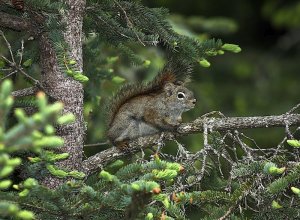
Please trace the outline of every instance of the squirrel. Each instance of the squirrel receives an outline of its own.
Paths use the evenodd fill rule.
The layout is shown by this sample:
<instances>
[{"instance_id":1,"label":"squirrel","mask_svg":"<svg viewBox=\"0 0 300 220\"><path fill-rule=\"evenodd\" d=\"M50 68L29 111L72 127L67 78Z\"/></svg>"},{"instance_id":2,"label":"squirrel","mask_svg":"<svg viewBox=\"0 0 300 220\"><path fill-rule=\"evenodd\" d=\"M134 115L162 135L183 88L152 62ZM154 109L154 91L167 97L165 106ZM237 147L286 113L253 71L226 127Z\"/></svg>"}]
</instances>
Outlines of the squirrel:
<instances>
[{"instance_id":1,"label":"squirrel","mask_svg":"<svg viewBox=\"0 0 300 220\"><path fill-rule=\"evenodd\" d=\"M169 61L160 73L155 77L153 81L146 83L125 84L112 98L109 102L107 120L108 118L108 129L107 134L108 138L113 145L123 148L127 146L128 142L143 136L151 135L167 131L175 131L182 121L182 113L194 108L196 101L193 92L186 88L185 86L190 80L190 66L179 62Z\"/></svg>"}]
</instances>

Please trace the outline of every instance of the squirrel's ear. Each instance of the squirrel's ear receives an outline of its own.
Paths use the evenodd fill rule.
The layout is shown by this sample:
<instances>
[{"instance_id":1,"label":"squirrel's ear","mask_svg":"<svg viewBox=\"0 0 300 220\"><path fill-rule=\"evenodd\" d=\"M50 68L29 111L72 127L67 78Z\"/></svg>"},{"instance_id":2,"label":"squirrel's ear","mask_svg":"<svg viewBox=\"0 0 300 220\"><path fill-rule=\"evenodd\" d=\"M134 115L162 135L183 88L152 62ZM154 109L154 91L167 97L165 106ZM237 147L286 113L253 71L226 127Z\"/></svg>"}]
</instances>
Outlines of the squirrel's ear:
<instances>
[{"instance_id":1,"label":"squirrel's ear","mask_svg":"<svg viewBox=\"0 0 300 220\"><path fill-rule=\"evenodd\" d=\"M171 96L172 94L173 89L174 91L174 84L169 82L170 83L166 83L164 86L164 90L168 96Z\"/></svg>"},{"instance_id":2,"label":"squirrel's ear","mask_svg":"<svg viewBox=\"0 0 300 220\"><path fill-rule=\"evenodd\" d=\"M186 82L180 81L176 81L175 84L181 86L183 86L185 83Z\"/></svg>"}]
</instances>

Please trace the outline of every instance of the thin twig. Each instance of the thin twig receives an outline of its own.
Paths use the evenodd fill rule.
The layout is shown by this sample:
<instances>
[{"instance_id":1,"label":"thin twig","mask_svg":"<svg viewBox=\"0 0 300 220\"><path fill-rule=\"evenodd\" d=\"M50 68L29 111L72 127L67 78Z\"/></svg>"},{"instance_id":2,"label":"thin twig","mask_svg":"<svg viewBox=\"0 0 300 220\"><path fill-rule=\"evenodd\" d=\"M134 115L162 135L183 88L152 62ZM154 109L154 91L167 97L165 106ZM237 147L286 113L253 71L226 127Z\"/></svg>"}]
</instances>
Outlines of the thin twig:
<instances>
[{"instance_id":1,"label":"thin twig","mask_svg":"<svg viewBox=\"0 0 300 220\"><path fill-rule=\"evenodd\" d=\"M200 175L198 175L194 184L199 183L202 179L203 178L206 166L207 152L207 150L203 155L202 165L201 166ZM204 140L204 150L208 149L209 147L210 149L210 146L208 142L208 128L207 124L204 124L203 130L204 130L203 134ZM189 187L190 188L192 186L189 186ZM189 184L191 185L193 184Z\"/></svg>"},{"instance_id":2,"label":"thin twig","mask_svg":"<svg viewBox=\"0 0 300 220\"><path fill-rule=\"evenodd\" d=\"M123 37L128 38L126 39L131 39L131 37L130 37L115 29L114 29L112 25L111 25L104 19L100 16L97 16L98 20L99 19L104 23L112 29L110 30L112 30L119 34Z\"/></svg>"},{"instance_id":3,"label":"thin twig","mask_svg":"<svg viewBox=\"0 0 300 220\"><path fill-rule=\"evenodd\" d=\"M300 108L300 103L298 104L292 108L292 109L287 112L287 114L291 114L295 112L296 110Z\"/></svg>"},{"instance_id":4,"label":"thin twig","mask_svg":"<svg viewBox=\"0 0 300 220\"><path fill-rule=\"evenodd\" d=\"M126 11L124 9L118 2L114 0L115 4L119 5L118 6L122 11L126 19L127 25L131 30L132 28L132 30L136 36L139 42L144 46L146 46L142 41L134 29L133 23L131 21L127 15Z\"/></svg>"},{"instance_id":5,"label":"thin twig","mask_svg":"<svg viewBox=\"0 0 300 220\"><path fill-rule=\"evenodd\" d=\"M8 63L10 63L8 64L12 67L14 67L14 63L5 57L6 56L1 55L2 59L3 59Z\"/></svg>"},{"instance_id":6,"label":"thin twig","mask_svg":"<svg viewBox=\"0 0 300 220\"><path fill-rule=\"evenodd\" d=\"M11 56L11 60L2 55L0 55L11 67L15 69L15 71L0 79L0 81L1 81L17 72L14 72L16 71L21 73L26 77L32 81L33 81L35 85L41 88L43 88L40 82L28 74L24 71L21 65L24 49L24 42L22 39L21 46L21 56L19 62L19 64L16 63L12 52L10 43L7 40L3 32L1 31L0 30L0 35L2 36L6 43L6 45L9 51Z\"/></svg>"},{"instance_id":7,"label":"thin twig","mask_svg":"<svg viewBox=\"0 0 300 220\"><path fill-rule=\"evenodd\" d=\"M19 90L13 91L12 94L13 97L21 97L33 95L38 91L38 88L36 87L30 87L28 88L27 88Z\"/></svg>"},{"instance_id":8,"label":"thin twig","mask_svg":"<svg viewBox=\"0 0 300 220\"><path fill-rule=\"evenodd\" d=\"M101 146L109 144L110 143L108 140L104 142L95 143L91 144L85 144L84 147L88 147Z\"/></svg>"},{"instance_id":9,"label":"thin twig","mask_svg":"<svg viewBox=\"0 0 300 220\"><path fill-rule=\"evenodd\" d=\"M259 150L264 154L266 153L263 151L267 150L271 150L269 149L264 149L260 148L256 141L252 138L247 136L243 133L240 132L240 135L248 140L249 140L254 144L256 148L259 148L257 149L252 149L253 151L258 150Z\"/></svg>"},{"instance_id":10,"label":"thin twig","mask_svg":"<svg viewBox=\"0 0 300 220\"><path fill-rule=\"evenodd\" d=\"M3 31L0 31L0 34L3 38L9 50L11 57L11 58L13 62L14 64L15 62L14 57L12 52L10 43L9 43L4 34Z\"/></svg>"},{"instance_id":11,"label":"thin twig","mask_svg":"<svg viewBox=\"0 0 300 220\"><path fill-rule=\"evenodd\" d=\"M21 66L23 57L24 49L24 41L22 38L21 43L21 50L20 55L19 66Z\"/></svg>"},{"instance_id":12,"label":"thin twig","mask_svg":"<svg viewBox=\"0 0 300 220\"><path fill-rule=\"evenodd\" d=\"M204 133L203 131L204 143L204 147L203 151L201 151L203 156L201 166L201 168L199 172L195 174L196 176L195 180L191 183L184 185L182 185L178 187L176 187L174 191L177 192L185 191L185 190L190 188L197 184L199 184L204 176L204 174L206 166L208 153L207 154L207 149L211 147L210 146L208 143L208 128L207 124L204 124L203 127Z\"/></svg>"},{"instance_id":13,"label":"thin twig","mask_svg":"<svg viewBox=\"0 0 300 220\"><path fill-rule=\"evenodd\" d=\"M278 155L278 153L280 150L280 148L282 148L288 139L288 137L284 137L282 141L278 144L274 154L274 156ZM299 132L300 128L299 126L298 129L297 127L293 133L294 135L298 130Z\"/></svg>"},{"instance_id":14,"label":"thin twig","mask_svg":"<svg viewBox=\"0 0 300 220\"><path fill-rule=\"evenodd\" d=\"M225 220L228 218L226 217L230 217L229 216L234 210L236 206L237 205L232 205L234 206L231 206L223 216L218 219L219 220Z\"/></svg>"},{"instance_id":15,"label":"thin twig","mask_svg":"<svg viewBox=\"0 0 300 220\"><path fill-rule=\"evenodd\" d=\"M3 71L11 71L13 69L11 68L1 68L0 70Z\"/></svg>"},{"instance_id":16,"label":"thin twig","mask_svg":"<svg viewBox=\"0 0 300 220\"><path fill-rule=\"evenodd\" d=\"M0 82L5 79L13 75L19 71L16 70L12 72L5 76L0 79Z\"/></svg>"},{"instance_id":17,"label":"thin twig","mask_svg":"<svg viewBox=\"0 0 300 220\"><path fill-rule=\"evenodd\" d=\"M24 68L17 67L18 70L24 75L28 78L32 80L35 84L37 86L41 88L42 88L42 86L39 80L37 80L26 73L23 69Z\"/></svg>"}]
</instances>

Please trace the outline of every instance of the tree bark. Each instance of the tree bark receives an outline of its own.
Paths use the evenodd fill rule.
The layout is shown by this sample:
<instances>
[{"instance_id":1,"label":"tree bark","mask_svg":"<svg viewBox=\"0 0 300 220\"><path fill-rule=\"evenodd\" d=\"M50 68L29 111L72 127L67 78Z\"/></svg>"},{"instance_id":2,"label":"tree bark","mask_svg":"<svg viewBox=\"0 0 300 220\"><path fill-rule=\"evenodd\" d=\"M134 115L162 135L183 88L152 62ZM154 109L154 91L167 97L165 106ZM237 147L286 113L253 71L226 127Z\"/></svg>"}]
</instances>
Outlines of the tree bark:
<instances>
[{"instance_id":1,"label":"tree bark","mask_svg":"<svg viewBox=\"0 0 300 220\"><path fill-rule=\"evenodd\" d=\"M29 20L2 12L0 12L0 27L9 28L18 31L25 31L34 34L38 41L40 53L40 66L42 70L40 81L44 90L50 97L56 101L61 101L64 105L63 114L68 113L73 113L76 117L76 121L68 125L57 127L57 135L64 139L64 146L59 150L70 154L69 158L65 160L58 162L57 165L62 168L68 170L82 170L83 145L85 129L83 114L83 87L81 83L66 75L59 67L56 53L48 37L48 33L39 28L43 25L44 20L43 16L36 13L32 14L33 18ZM86 1L84 0L65 0L68 8L62 16L62 21L65 25L64 38L68 46L68 58L76 60L76 66L77 70L82 72L83 67L82 50L82 29L83 17ZM66 181L49 175L41 181L43 184L53 189ZM34 88L28 88L12 93L16 96L21 96L34 93ZM5 1L0 0L0 4L4 4L11 5L10 1Z\"/></svg>"},{"instance_id":2,"label":"tree bark","mask_svg":"<svg viewBox=\"0 0 300 220\"><path fill-rule=\"evenodd\" d=\"M76 116L76 120L74 123L58 127L56 134L64 139L64 146L59 150L69 153L69 158L57 163L58 166L70 171L73 170L81 170L83 151L83 145L85 130L83 115L83 87L81 83L70 77L67 77L58 66L58 61L54 49L47 36L47 33L43 33L39 38L40 56L42 72L41 77L41 82L46 93L56 100L64 103L63 113L72 113ZM69 8L62 20L66 25L66 29L64 33L64 37L69 47L69 57L77 62L77 67L80 72L83 68L82 51L82 29L83 15L85 4L85 0L65 0ZM65 181L52 176L49 176L43 180L44 184L51 188L55 188Z\"/></svg>"}]
</instances>

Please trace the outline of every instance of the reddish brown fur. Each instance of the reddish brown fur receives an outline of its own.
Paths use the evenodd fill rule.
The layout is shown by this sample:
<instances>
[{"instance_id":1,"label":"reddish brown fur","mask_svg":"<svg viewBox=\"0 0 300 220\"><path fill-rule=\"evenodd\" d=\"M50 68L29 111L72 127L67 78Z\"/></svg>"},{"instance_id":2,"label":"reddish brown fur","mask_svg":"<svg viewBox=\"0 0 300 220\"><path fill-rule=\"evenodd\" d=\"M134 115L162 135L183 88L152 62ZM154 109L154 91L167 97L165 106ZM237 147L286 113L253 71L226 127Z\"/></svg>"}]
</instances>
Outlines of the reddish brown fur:
<instances>
[{"instance_id":1,"label":"reddish brown fur","mask_svg":"<svg viewBox=\"0 0 300 220\"><path fill-rule=\"evenodd\" d=\"M181 66L176 64L172 63L167 64L163 71L154 78L154 80L148 83L130 84L124 85L116 94L110 101L109 106L107 106L107 114L108 112L107 118L108 126L110 126L112 122L122 105L132 99L138 96L156 94L160 92L163 88L166 83L172 83L177 84L178 81L187 82L189 79L189 73L190 71L189 66Z\"/></svg>"},{"instance_id":2,"label":"reddish brown fur","mask_svg":"<svg viewBox=\"0 0 300 220\"><path fill-rule=\"evenodd\" d=\"M24 0L13 0L11 1L13 6L17 9L19 10L23 10L24 8Z\"/></svg>"}]
</instances>

